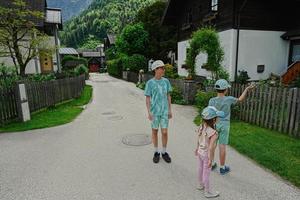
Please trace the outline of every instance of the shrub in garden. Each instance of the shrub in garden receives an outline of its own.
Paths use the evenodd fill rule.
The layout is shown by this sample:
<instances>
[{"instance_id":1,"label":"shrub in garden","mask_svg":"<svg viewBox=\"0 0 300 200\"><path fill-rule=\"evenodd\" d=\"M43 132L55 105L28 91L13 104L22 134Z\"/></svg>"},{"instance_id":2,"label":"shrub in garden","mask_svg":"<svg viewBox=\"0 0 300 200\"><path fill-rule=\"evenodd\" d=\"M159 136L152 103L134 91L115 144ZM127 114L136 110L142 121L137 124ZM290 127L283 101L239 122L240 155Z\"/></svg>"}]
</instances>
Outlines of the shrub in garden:
<instances>
[{"instance_id":1,"label":"shrub in garden","mask_svg":"<svg viewBox=\"0 0 300 200\"><path fill-rule=\"evenodd\" d=\"M210 92L198 91L195 98L195 102L197 109L198 107L199 112L201 112L207 105L208 107L209 99L216 96L216 93L214 92Z\"/></svg>"},{"instance_id":2,"label":"shrub in garden","mask_svg":"<svg viewBox=\"0 0 300 200\"><path fill-rule=\"evenodd\" d=\"M86 65L84 66L88 66L88 61L84 58L80 58L73 56L65 56L62 60L62 70L71 70L75 68L77 66L81 64ZM67 61L68 62L72 62L73 63L74 61L74 67L73 65L71 66L66 66Z\"/></svg>"},{"instance_id":3,"label":"shrub in garden","mask_svg":"<svg viewBox=\"0 0 300 200\"><path fill-rule=\"evenodd\" d=\"M147 62L146 58L143 55L135 54L131 56L125 56L122 58L123 70L125 70L130 69L128 70L134 72L138 73L141 69L145 71L147 70Z\"/></svg>"},{"instance_id":4,"label":"shrub in garden","mask_svg":"<svg viewBox=\"0 0 300 200\"><path fill-rule=\"evenodd\" d=\"M120 78L122 75L122 63L120 57L119 59L115 59L107 61L107 70L109 74L109 75L114 76Z\"/></svg>"},{"instance_id":5,"label":"shrub in garden","mask_svg":"<svg viewBox=\"0 0 300 200\"><path fill-rule=\"evenodd\" d=\"M16 69L13 67L9 67L5 65L2 63L0 63L0 88L5 88L13 86L20 78L17 74Z\"/></svg>"},{"instance_id":6,"label":"shrub in garden","mask_svg":"<svg viewBox=\"0 0 300 200\"><path fill-rule=\"evenodd\" d=\"M142 83L137 83L136 86L137 87L143 90L145 89L145 82L140 82Z\"/></svg>"},{"instance_id":7,"label":"shrub in garden","mask_svg":"<svg viewBox=\"0 0 300 200\"><path fill-rule=\"evenodd\" d=\"M239 69L239 74L236 79L236 82L242 84L246 84L247 82L250 78L248 75L247 71L243 70L240 71Z\"/></svg>"},{"instance_id":8,"label":"shrub in garden","mask_svg":"<svg viewBox=\"0 0 300 200\"><path fill-rule=\"evenodd\" d=\"M183 105L186 105L187 103L183 98L182 92L176 87L174 86L172 89L171 94L170 92L172 103Z\"/></svg>"},{"instance_id":9,"label":"shrub in garden","mask_svg":"<svg viewBox=\"0 0 300 200\"><path fill-rule=\"evenodd\" d=\"M30 81L35 81L39 82L46 81L55 80L56 78L54 73L49 73L51 74L35 74L29 75L25 78Z\"/></svg>"},{"instance_id":10,"label":"shrub in garden","mask_svg":"<svg viewBox=\"0 0 300 200\"><path fill-rule=\"evenodd\" d=\"M84 65L82 64L78 66L74 69L75 74L78 76L83 74L85 75L85 79L88 79L89 75L89 69Z\"/></svg>"},{"instance_id":11,"label":"shrub in garden","mask_svg":"<svg viewBox=\"0 0 300 200\"><path fill-rule=\"evenodd\" d=\"M179 77L179 76L172 65L168 64L166 64L165 67L165 77L175 79Z\"/></svg>"}]
</instances>

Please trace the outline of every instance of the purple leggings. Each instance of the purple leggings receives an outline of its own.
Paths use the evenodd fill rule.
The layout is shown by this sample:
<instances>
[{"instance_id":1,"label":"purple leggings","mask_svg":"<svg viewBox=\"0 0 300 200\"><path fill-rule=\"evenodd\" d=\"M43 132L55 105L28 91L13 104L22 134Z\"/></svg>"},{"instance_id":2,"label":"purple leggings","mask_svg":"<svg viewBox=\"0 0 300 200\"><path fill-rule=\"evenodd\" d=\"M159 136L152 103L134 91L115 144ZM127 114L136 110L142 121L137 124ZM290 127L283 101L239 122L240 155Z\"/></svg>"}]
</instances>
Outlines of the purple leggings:
<instances>
[{"instance_id":1,"label":"purple leggings","mask_svg":"<svg viewBox=\"0 0 300 200\"><path fill-rule=\"evenodd\" d=\"M208 167L208 163L209 159L208 160L208 155L204 156L199 155L199 159L198 172L198 177L199 183L203 185L205 189L205 191L209 191L209 177L211 169L211 168Z\"/></svg>"}]
</instances>

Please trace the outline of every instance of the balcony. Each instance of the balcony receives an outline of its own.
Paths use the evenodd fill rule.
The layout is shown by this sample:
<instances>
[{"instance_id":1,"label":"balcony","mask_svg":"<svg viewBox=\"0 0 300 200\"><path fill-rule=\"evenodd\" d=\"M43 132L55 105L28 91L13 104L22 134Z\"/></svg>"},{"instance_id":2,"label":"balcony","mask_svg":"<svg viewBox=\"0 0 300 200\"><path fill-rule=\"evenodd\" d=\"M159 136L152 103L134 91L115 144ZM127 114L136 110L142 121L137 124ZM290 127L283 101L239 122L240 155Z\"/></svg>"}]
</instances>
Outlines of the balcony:
<instances>
[{"instance_id":1,"label":"balcony","mask_svg":"<svg viewBox=\"0 0 300 200\"><path fill-rule=\"evenodd\" d=\"M61 25L62 23L61 9L55 8L46 8L46 13L45 22L51 24L56 24Z\"/></svg>"}]
</instances>

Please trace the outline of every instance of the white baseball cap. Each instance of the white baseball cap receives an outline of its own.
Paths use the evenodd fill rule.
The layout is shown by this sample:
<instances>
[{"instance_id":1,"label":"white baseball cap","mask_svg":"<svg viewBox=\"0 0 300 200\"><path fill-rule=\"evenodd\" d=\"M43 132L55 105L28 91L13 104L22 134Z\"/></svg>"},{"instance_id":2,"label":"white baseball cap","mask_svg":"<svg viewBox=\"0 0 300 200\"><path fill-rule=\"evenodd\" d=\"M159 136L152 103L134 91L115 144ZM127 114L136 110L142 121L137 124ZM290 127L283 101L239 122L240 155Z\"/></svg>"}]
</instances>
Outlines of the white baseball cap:
<instances>
[{"instance_id":1,"label":"white baseball cap","mask_svg":"<svg viewBox=\"0 0 300 200\"><path fill-rule=\"evenodd\" d=\"M151 68L151 69L153 72L156 68L165 66L164 62L160 60L156 60L156 61L152 63Z\"/></svg>"}]
</instances>

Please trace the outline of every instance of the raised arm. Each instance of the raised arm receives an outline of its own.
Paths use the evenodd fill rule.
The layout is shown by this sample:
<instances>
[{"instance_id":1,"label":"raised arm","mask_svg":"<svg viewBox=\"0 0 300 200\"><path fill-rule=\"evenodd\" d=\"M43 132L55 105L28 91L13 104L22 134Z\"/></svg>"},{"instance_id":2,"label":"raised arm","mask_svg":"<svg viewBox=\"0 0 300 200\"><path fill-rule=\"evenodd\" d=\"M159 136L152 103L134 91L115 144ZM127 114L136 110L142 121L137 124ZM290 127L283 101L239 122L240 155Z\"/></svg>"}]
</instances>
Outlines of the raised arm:
<instances>
[{"instance_id":1,"label":"raised arm","mask_svg":"<svg viewBox=\"0 0 300 200\"><path fill-rule=\"evenodd\" d=\"M255 84L251 84L251 85L245 88L245 89L238 99L239 103L240 102L246 99L246 98L248 91L249 91L255 88Z\"/></svg>"}]
</instances>

